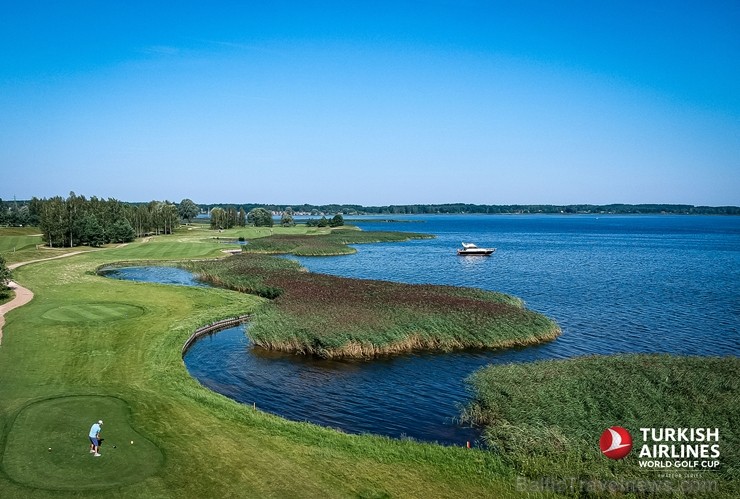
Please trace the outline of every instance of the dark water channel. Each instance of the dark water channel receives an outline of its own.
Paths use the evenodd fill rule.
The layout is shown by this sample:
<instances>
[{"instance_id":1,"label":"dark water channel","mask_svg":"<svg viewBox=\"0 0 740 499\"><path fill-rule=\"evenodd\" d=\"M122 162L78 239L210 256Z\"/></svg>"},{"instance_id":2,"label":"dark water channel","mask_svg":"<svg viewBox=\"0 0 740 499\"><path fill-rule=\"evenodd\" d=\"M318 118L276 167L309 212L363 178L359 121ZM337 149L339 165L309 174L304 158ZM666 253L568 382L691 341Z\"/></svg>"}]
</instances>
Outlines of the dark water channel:
<instances>
[{"instance_id":1,"label":"dark water channel","mask_svg":"<svg viewBox=\"0 0 740 499\"><path fill-rule=\"evenodd\" d=\"M268 351L252 345L245 333L246 325L224 330L196 341L185 354L184 361L189 373L208 388L245 404L256 404L260 409L296 421L305 421L342 430L348 433L372 433L398 438L411 438L453 445L465 445L468 441L474 444L480 435L479 430L457 424L455 420L463 403L467 400L463 378L500 355L482 352L406 355L365 361L357 360L337 361ZM191 286L208 286L183 268L150 266L102 269L99 274L116 279ZM532 360L535 349L520 352Z\"/></svg>"},{"instance_id":2,"label":"dark water channel","mask_svg":"<svg viewBox=\"0 0 740 499\"><path fill-rule=\"evenodd\" d=\"M474 442L479 436L478 430L457 425L453 418L459 413L459 405L466 400L463 378L475 369L492 361L492 354L476 353L433 354L396 356L367 361L349 360L345 361L327 360L268 351L253 347L244 333L244 327L235 327L199 340L187 352L184 359L189 372L205 386L236 400L296 421L307 421L351 433L374 433L399 438L408 437L447 444L465 445L466 441Z\"/></svg>"},{"instance_id":3,"label":"dark water channel","mask_svg":"<svg viewBox=\"0 0 740 499\"><path fill-rule=\"evenodd\" d=\"M481 433L476 429L457 424L456 419L462 405L467 399L463 379L477 368L495 361L535 360L537 348L496 353L479 351L442 354L419 354L388 357L370 361L356 360L330 360L268 351L252 345L245 333L245 325L224 330L197 340L185 354L184 361L189 372L206 387L246 404L256 404L260 409L296 421L306 421L352 433L373 433L398 438L411 438L453 445L465 445L468 441L475 444ZM148 266L102 269L100 274L110 278L181 285L206 286L187 271L179 268Z\"/></svg>"},{"instance_id":4,"label":"dark water channel","mask_svg":"<svg viewBox=\"0 0 740 499\"><path fill-rule=\"evenodd\" d=\"M197 280L191 272L177 267L151 266L145 267L113 267L100 269L98 273L106 277L122 280L126 280L167 284L208 287L208 284Z\"/></svg>"}]
</instances>

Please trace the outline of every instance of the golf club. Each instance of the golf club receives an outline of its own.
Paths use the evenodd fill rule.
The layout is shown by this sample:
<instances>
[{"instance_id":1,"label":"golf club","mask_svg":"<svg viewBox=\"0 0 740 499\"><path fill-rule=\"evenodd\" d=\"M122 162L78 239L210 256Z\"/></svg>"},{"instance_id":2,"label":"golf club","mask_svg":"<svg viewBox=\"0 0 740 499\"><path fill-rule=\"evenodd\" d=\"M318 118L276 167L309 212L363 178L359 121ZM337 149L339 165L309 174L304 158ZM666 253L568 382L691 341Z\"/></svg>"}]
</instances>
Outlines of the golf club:
<instances>
[{"instance_id":1,"label":"golf club","mask_svg":"<svg viewBox=\"0 0 740 499\"><path fill-rule=\"evenodd\" d=\"M109 442L106 441L107 445L105 446L108 447L108 446L114 449L117 448L116 444ZM102 448L103 443L105 439L100 439L100 445Z\"/></svg>"}]
</instances>

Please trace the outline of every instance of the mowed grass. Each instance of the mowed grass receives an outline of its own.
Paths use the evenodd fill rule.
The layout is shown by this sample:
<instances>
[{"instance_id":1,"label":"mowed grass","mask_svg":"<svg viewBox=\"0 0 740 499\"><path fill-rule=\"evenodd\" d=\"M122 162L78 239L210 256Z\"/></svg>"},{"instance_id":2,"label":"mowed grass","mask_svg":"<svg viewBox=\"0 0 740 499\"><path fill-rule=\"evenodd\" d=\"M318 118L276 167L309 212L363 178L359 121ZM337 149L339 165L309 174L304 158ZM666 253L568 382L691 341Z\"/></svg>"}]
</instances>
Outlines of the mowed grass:
<instances>
[{"instance_id":1,"label":"mowed grass","mask_svg":"<svg viewBox=\"0 0 740 499\"><path fill-rule=\"evenodd\" d=\"M0 227L0 238L8 238L18 236L38 236L41 232L40 228L30 226L22 227L12 227L9 226L5 227ZM0 242L1 247L3 243Z\"/></svg>"},{"instance_id":2,"label":"mowed grass","mask_svg":"<svg viewBox=\"0 0 740 499\"><path fill-rule=\"evenodd\" d=\"M31 247L35 248L37 244L42 244L42 236L24 235L10 236L0 235L0 253L16 252ZM5 230L0 229L0 233Z\"/></svg>"},{"instance_id":3,"label":"mowed grass","mask_svg":"<svg viewBox=\"0 0 740 499\"><path fill-rule=\"evenodd\" d=\"M97 276L94 269L123 257L152 256L136 247L139 243L118 250L110 249L21 267L15 271L18 281L35 292L34 301L7 314L3 343L0 347L0 497L194 497L515 497L515 475L498 457L483 451L345 434L307 424L290 422L232 401L205 388L188 375L179 352L185 340L197 327L222 318L252 312L265 302L262 298L222 289L196 288L119 281ZM57 320L59 311L71 311L70 306L94 309L104 303L114 310L122 304L143 310L143 314L115 320ZM85 439L92 419L104 419L103 437L110 439L103 447L103 457L91 462ZM152 444L149 452L114 452L106 445L133 431ZM62 404L61 409L43 404L67 398L72 406ZM169 256L178 258L191 250L172 247ZM120 474L113 473L114 466L104 462L113 459ZM104 401L118 401L108 408Z\"/></svg>"},{"instance_id":4,"label":"mowed grass","mask_svg":"<svg viewBox=\"0 0 740 499\"><path fill-rule=\"evenodd\" d=\"M0 227L0 252L6 260L7 263L13 263L28 258L24 255L30 251L34 251L37 245L43 244L42 238L39 234L39 229L34 227Z\"/></svg>"},{"instance_id":5,"label":"mowed grass","mask_svg":"<svg viewBox=\"0 0 740 499\"><path fill-rule=\"evenodd\" d=\"M525 309L521 300L502 294L475 289L446 286L416 285L379 281L352 279L305 272L295 262L262 255L244 254L217 261L193 262L186 265L204 280L233 289L275 299L256 311L248 334L254 343L267 349L316 355L327 358L346 357L365 357L422 350L448 350L468 348L500 348L533 344L554 339L561 332L556 323L541 314Z\"/></svg>"},{"instance_id":6,"label":"mowed grass","mask_svg":"<svg viewBox=\"0 0 740 499\"><path fill-rule=\"evenodd\" d=\"M112 248L106 251L108 258L127 260L159 260L182 259L191 259L222 255L221 250L228 249L225 245L210 241L191 238L181 238L176 235L168 235L141 242L134 243L118 248Z\"/></svg>"},{"instance_id":7,"label":"mowed grass","mask_svg":"<svg viewBox=\"0 0 740 499\"><path fill-rule=\"evenodd\" d=\"M131 318L141 315L146 312L142 308L123 303L107 302L109 303L88 303L67 305L52 309L43 314L43 318L51 320L65 322L85 322L90 321L101 322Z\"/></svg>"},{"instance_id":8,"label":"mowed grass","mask_svg":"<svg viewBox=\"0 0 740 499\"><path fill-rule=\"evenodd\" d=\"M47 489L67 489L78 490L111 488L139 482L158 471L164 461L164 455L155 445L130 426L128 406L125 402L113 397L89 396L64 396L32 402L19 412L8 434L3 461L3 468L10 478L16 482ZM93 457L88 451L90 443L85 436L93 423L105 416L103 428L111 428L102 432L105 437L100 447L100 452L105 459Z\"/></svg>"},{"instance_id":9,"label":"mowed grass","mask_svg":"<svg viewBox=\"0 0 740 499\"><path fill-rule=\"evenodd\" d=\"M223 250L241 248L235 242L240 236L249 239L257 239L274 235L312 234L327 233L328 229L317 230L303 226L266 228L243 227L219 231L210 230L206 226L182 226L172 234L142 238L125 245L110 244L105 249L113 259L123 259L160 260L198 258L223 256ZM34 234L39 234L39 228L29 227L27 228L0 228L0 251L8 263L13 263L43 259L75 252L99 251L86 246L76 246L72 248L51 248L39 246L44 244L42 237Z\"/></svg>"},{"instance_id":10,"label":"mowed grass","mask_svg":"<svg viewBox=\"0 0 740 499\"><path fill-rule=\"evenodd\" d=\"M699 471L702 480L717 480L718 486L710 497L740 497L740 359L733 357L720 358L661 355L615 355L530 363L490 366L477 371L469 380L476 400L465 410L467 419L486 426L485 437L493 452L502 457L522 474L530 478L545 477L563 481L574 478L586 482L594 480L655 480L658 472L641 468L638 463L642 439L639 428L719 428L721 468L716 471ZM623 426L632 434L635 447L625 459L617 461L602 456L597 442L606 427ZM679 479L675 490L682 488Z\"/></svg>"},{"instance_id":11,"label":"mowed grass","mask_svg":"<svg viewBox=\"0 0 740 499\"><path fill-rule=\"evenodd\" d=\"M220 231L216 231L204 228L188 226L179 228L174 234L144 238L133 243L118 247L114 247L106 250L106 260L146 260L153 261L199 259L225 256L224 251L238 249L243 247L236 242L239 237L257 241L270 236L283 236L304 235L315 230L304 227L277 227L273 228L253 227L243 227Z\"/></svg>"}]
</instances>

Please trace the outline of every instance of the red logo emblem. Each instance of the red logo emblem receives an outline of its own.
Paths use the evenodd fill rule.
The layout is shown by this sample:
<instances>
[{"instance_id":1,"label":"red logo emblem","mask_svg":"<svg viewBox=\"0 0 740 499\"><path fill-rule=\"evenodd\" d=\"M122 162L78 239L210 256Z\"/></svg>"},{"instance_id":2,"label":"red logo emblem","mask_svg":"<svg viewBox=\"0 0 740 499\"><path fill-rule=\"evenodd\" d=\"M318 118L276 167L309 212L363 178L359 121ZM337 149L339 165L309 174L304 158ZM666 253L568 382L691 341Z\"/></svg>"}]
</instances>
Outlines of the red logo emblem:
<instances>
[{"instance_id":1,"label":"red logo emblem","mask_svg":"<svg viewBox=\"0 0 740 499\"><path fill-rule=\"evenodd\" d=\"M600 437L599 445L603 454L609 458L617 460L625 457L632 450L632 438L630 434L624 427L614 426L605 430Z\"/></svg>"}]
</instances>

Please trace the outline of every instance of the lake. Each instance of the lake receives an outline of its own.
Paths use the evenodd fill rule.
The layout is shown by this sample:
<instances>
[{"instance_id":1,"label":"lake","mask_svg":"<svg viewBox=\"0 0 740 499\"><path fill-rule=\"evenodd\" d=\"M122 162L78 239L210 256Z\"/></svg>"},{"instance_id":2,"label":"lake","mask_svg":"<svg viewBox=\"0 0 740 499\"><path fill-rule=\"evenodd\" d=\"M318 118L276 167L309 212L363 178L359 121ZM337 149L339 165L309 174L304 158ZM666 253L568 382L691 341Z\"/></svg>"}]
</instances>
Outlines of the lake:
<instances>
[{"instance_id":1,"label":"lake","mask_svg":"<svg viewBox=\"0 0 740 499\"><path fill-rule=\"evenodd\" d=\"M468 286L506 292L523 298L529 307L555 319L564 331L560 339L536 347L499 351L467 351L444 354L414 354L364 361L330 361L253 349L239 327L198 341L184 357L188 370L207 387L245 403L296 421L308 421L354 433L373 433L460 445L478 437L478 431L455 424L461 406L469 400L464 379L477 369L488 364L567 358L584 355L629 352L664 352L687 355L739 355L740 344L740 217L666 216L441 215L394 217L409 223L361 222L363 230L393 230L432 233L437 239L356 246L359 252L350 256L298 259L308 270L350 277ZM491 257L459 257L454 253L463 241L498 249Z\"/></svg>"}]
</instances>

